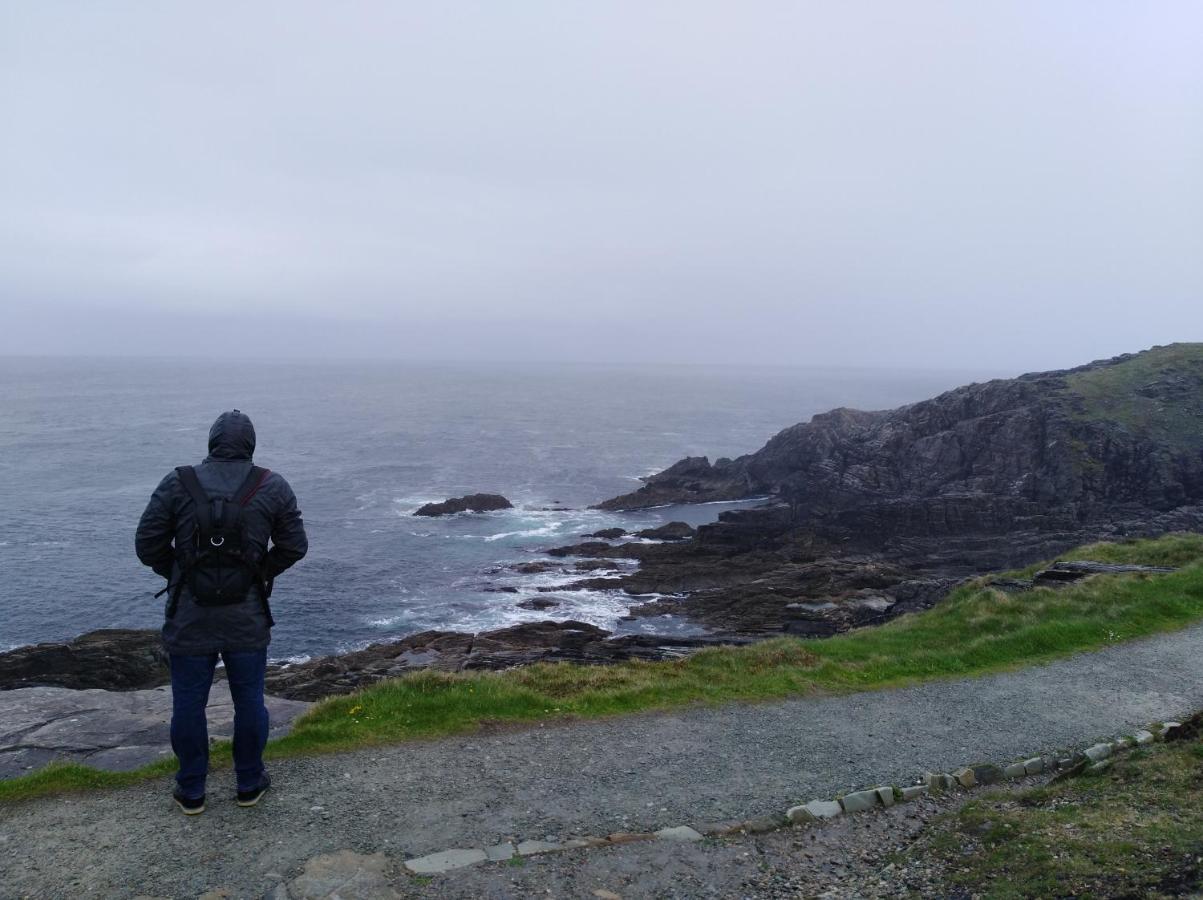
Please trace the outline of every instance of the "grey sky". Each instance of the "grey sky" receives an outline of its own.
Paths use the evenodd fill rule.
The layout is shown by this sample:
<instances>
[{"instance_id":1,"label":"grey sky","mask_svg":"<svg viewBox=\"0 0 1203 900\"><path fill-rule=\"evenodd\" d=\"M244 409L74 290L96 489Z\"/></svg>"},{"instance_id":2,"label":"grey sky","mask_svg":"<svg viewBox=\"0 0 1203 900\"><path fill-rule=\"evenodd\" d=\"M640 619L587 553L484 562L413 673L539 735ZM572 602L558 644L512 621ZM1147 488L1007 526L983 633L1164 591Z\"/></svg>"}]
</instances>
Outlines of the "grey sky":
<instances>
[{"instance_id":1,"label":"grey sky","mask_svg":"<svg viewBox=\"0 0 1203 900\"><path fill-rule=\"evenodd\" d=\"M1173 340L1203 340L1203 5L1196 2L921 2L490 2L72 3L6 1L0 9L0 353L83 352L519 358L869 364L1027 369L1064 365ZM263 347L269 321L281 326Z\"/></svg>"}]
</instances>

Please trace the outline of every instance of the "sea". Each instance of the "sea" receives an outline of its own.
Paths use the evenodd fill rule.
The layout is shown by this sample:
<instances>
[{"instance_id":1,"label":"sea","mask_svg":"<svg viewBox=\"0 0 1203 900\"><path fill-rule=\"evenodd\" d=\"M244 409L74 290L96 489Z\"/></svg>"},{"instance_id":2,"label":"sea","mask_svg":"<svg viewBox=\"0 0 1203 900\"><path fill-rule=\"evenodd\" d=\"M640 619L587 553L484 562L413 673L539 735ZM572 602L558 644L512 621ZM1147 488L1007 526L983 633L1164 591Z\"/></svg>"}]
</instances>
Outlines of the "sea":
<instances>
[{"instance_id":1,"label":"sea","mask_svg":"<svg viewBox=\"0 0 1203 900\"><path fill-rule=\"evenodd\" d=\"M617 632L697 633L698 626L673 616L622 622L635 599L615 589L553 593L561 605L539 612L517 604L574 579L560 574L518 575L507 568L605 527L640 529L675 520L711 522L731 503L613 513L588 509L591 504L638 487L641 478L688 456L732 457L756 450L782 428L834 407L891 408L982 377L972 373L845 368L555 364L520 361L484 363L330 362L0 357L0 650L38 642L66 640L97 628L152 628L162 623L161 580L138 563L133 550L134 528L154 486L171 468L203 459L209 425L220 411L237 407L251 416L259 435L256 462L286 476L298 497L311 543L308 557L278 579L272 605L277 622L269 655L282 662L345 651L429 629L481 631L542 619L586 621ZM413 517L420 504L475 492L504 493L515 509L438 518Z\"/></svg>"}]
</instances>

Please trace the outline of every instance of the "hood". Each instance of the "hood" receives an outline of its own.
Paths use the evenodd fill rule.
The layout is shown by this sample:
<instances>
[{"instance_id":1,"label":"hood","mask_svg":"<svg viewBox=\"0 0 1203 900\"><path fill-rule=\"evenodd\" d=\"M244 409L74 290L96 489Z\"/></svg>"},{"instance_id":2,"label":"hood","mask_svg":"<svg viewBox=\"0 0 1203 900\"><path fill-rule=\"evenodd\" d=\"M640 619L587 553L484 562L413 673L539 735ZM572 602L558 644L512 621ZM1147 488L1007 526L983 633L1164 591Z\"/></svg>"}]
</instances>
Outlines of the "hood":
<instances>
[{"instance_id":1,"label":"hood","mask_svg":"<svg viewBox=\"0 0 1203 900\"><path fill-rule=\"evenodd\" d=\"M209 457L219 459L252 459L256 444L256 437L254 427L249 417L236 409L221 414L212 425L209 434L208 445Z\"/></svg>"}]
</instances>

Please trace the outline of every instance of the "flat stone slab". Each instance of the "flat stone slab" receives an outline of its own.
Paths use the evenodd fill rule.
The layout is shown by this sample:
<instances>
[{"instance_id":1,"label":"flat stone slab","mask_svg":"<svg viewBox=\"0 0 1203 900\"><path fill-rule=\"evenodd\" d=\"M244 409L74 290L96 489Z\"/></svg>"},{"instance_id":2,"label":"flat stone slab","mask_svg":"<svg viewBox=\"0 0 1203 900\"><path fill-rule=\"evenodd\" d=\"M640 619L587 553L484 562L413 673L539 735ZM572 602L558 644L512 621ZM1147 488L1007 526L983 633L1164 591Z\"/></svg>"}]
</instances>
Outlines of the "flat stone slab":
<instances>
[{"instance_id":1,"label":"flat stone slab","mask_svg":"<svg viewBox=\"0 0 1203 900\"><path fill-rule=\"evenodd\" d=\"M1088 748L1084 751L1084 755L1093 762L1098 762L1103 760L1112 755L1112 747L1110 743L1098 743Z\"/></svg>"},{"instance_id":2,"label":"flat stone slab","mask_svg":"<svg viewBox=\"0 0 1203 900\"><path fill-rule=\"evenodd\" d=\"M929 773L924 774L924 782L931 792L937 792L954 789L959 783L956 778L949 774L945 773Z\"/></svg>"},{"instance_id":3,"label":"flat stone slab","mask_svg":"<svg viewBox=\"0 0 1203 900\"><path fill-rule=\"evenodd\" d=\"M838 801L815 800L805 804L793 807L787 811L786 815L791 822L798 823L834 818L844 813L844 809Z\"/></svg>"},{"instance_id":4,"label":"flat stone slab","mask_svg":"<svg viewBox=\"0 0 1203 900\"><path fill-rule=\"evenodd\" d=\"M516 849L512 843L504 843L485 848L485 852L488 860L495 862L508 860L512 858L516 855Z\"/></svg>"},{"instance_id":5,"label":"flat stone slab","mask_svg":"<svg viewBox=\"0 0 1203 900\"><path fill-rule=\"evenodd\" d=\"M387 859L383 853L364 855L347 849L314 857L306 862L302 874L288 884L286 896L296 900L394 900L399 897L389 884L387 873Z\"/></svg>"},{"instance_id":6,"label":"flat stone slab","mask_svg":"<svg viewBox=\"0 0 1203 900\"><path fill-rule=\"evenodd\" d=\"M96 689L80 690L56 687L29 687L0 692L0 779L27 774L55 760L71 760L111 771L132 770L171 753L169 731L171 711L171 689L165 686L151 689L119 692ZM210 735L219 739L233 737L233 705L224 681L213 686L207 713ZM288 732L294 719L310 707L309 703L267 696L265 700L271 720L271 737L277 737Z\"/></svg>"},{"instance_id":7,"label":"flat stone slab","mask_svg":"<svg viewBox=\"0 0 1203 900\"><path fill-rule=\"evenodd\" d=\"M876 790L867 790L851 793L844 796L840 801L846 813L855 813L869 810L877 806L879 800Z\"/></svg>"},{"instance_id":8,"label":"flat stone slab","mask_svg":"<svg viewBox=\"0 0 1203 900\"><path fill-rule=\"evenodd\" d=\"M995 764L991 763L973 765L971 768L977 785L990 785L998 783L1004 780L1004 772L1002 768Z\"/></svg>"},{"instance_id":9,"label":"flat stone slab","mask_svg":"<svg viewBox=\"0 0 1203 900\"><path fill-rule=\"evenodd\" d=\"M405 863L406 868L417 874L437 874L487 861L489 857L484 849L451 849L408 860Z\"/></svg>"},{"instance_id":10,"label":"flat stone slab","mask_svg":"<svg viewBox=\"0 0 1203 900\"><path fill-rule=\"evenodd\" d=\"M563 844L557 843L534 840L528 840L522 842L517 845L517 854L522 857L538 855L545 853L556 852L565 849Z\"/></svg>"},{"instance_id":11,"label":"flat stone slab","mask_svg":"<svg viewBox=\"0 0 1203 900\"><path fill-rule=\"evenodd\" d=\"M695 842L703 839L703 835L691 827L687 826L678 826L659 830L654 833L657 838L664 840L683 842Z\"/></svg>"},{"instance_id":12,"label":"flat stone slab","mask_svg":"<svg viewBox=\"0 0 1203 900\"><path fill-rule=\"evenodd\" d=\"M901 791L903 802L909 802L917 799L929 793L929 788L926 784L903 787Z\"/></svg>"}]
</instances>

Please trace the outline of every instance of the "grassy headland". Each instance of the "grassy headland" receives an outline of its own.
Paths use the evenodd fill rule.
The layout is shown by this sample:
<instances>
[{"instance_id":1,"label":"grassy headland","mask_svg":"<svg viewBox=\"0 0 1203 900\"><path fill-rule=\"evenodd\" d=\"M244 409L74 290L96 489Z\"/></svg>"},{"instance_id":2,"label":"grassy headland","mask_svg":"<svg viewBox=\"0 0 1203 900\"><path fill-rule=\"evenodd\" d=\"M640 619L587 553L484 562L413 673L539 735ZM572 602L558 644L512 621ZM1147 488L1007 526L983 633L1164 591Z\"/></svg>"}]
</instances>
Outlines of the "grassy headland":
<instances>
[{"instance_id":1,"label":"grassy headland","mask_svg":"<svg viewBox=\"0 0 1203 900\"><path fill-rule=\"evenodd\" d=\"M1172 574L1097 576L1061 589L1038 588L1018 595L991 588L988 578L963 585L931 610L825 640L778 638L746 647L709 649L680 660L585 667L568 664L540 664L510 671L455 674L423 672L373 686L356 694L324 700L296 722L292 733L268 745L269 759L466 732L489 725L596 717L701 704L760 701L818 693L843 693L1000 671L1175 628L1203 619L1203 535L1185 534L1150 540L1091 545L1065 555L1069 558L1182 567ZM0 802L79 788L123 785L171 771L170 763L158 763L133 773L108 774L77 765L55 765L31 776L0 782ZM219 748L213 759L228 765L228 749Z\"/></svg>"},{"instance_id":2,"label":"grassy headland","mask_svg":"<svg viewBox=\"0 0 1203 900\"><path fill-rule=\"evenodd\" d=\"M1151 349L1115 365L1069 374L1067 381L1070 392L1080 399L1080 417L1089 420L1110 420L1165 442L1172 447L1197 448L1203 439L1203 410L1199 409L1198 390L1203 381L1203 343L1178 343Z\"/></svg>"}]
</instances>

